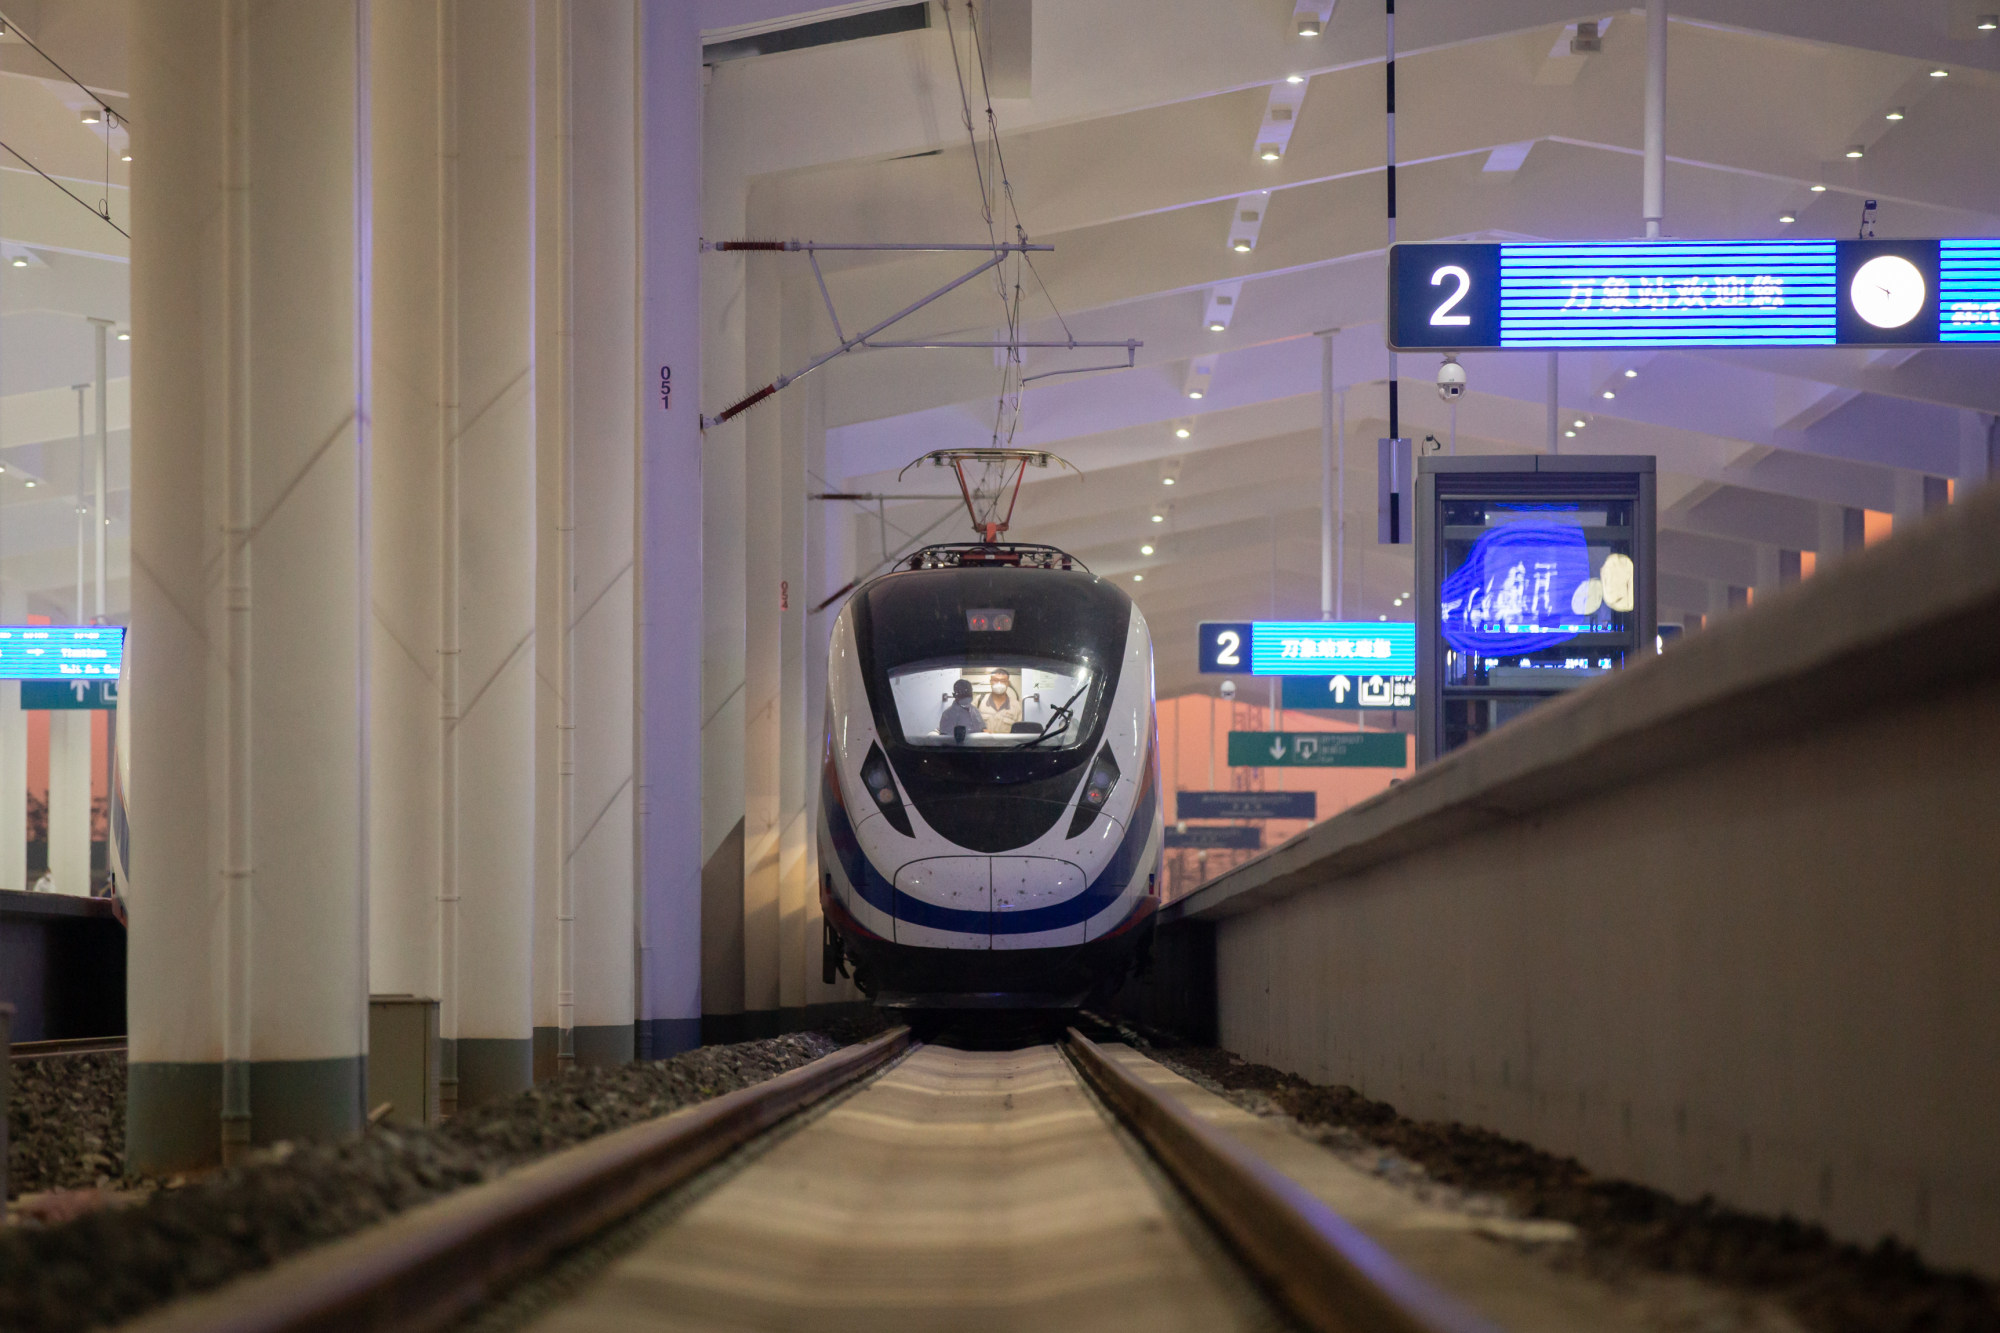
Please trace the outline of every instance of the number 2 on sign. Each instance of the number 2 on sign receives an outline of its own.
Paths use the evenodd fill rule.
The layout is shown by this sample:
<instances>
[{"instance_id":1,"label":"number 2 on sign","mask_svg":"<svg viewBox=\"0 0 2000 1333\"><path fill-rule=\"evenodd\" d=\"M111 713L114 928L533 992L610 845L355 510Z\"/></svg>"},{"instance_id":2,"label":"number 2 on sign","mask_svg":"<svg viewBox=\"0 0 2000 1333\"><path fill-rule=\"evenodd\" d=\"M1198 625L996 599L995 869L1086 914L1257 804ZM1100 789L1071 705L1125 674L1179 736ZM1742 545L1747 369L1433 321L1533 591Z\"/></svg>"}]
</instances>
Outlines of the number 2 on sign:
<instances>
[{"instance_id":1,"label":"number 2 on sign","mask_svg":"<svg viewBox=\"0 0 2000 1333\"><path fill-rule=\"evenodd\" d=\"M1217 649L1216 660L1219 666L1241 666L1240 652L1241 646L1241 636L1235 631L1222 631L1217 636Z\"/></svg>"},{"instance_id":2,"label":"number 2 on sign","mask_svg":"<svg viewBox=\"0 0 2000 1333\"><path fill-rule=\"evenodd\" d=\"M672 388L671 377L671 366L662 365L660 373L660 389L663 410L670 409L670 401Z\"/></svg>"},{"instance_id":3,"label":"number 2 on sign","mask_svg":"<svg viewBox=\"0 0 2000 1333\"><path fill-rule=\"evenodd\" d=\"M1456 289L1446 301L1436 308L1429 321L1432 326L1457 327L1470 326L1471 315L1450 313L1469 293L1471 286L1471 277L1465 268L1455 265L1448 265L1438 269L1429 281L1431 286L1440 286L1448 279L1456 279Z\"/></svg>"}]
</instances>

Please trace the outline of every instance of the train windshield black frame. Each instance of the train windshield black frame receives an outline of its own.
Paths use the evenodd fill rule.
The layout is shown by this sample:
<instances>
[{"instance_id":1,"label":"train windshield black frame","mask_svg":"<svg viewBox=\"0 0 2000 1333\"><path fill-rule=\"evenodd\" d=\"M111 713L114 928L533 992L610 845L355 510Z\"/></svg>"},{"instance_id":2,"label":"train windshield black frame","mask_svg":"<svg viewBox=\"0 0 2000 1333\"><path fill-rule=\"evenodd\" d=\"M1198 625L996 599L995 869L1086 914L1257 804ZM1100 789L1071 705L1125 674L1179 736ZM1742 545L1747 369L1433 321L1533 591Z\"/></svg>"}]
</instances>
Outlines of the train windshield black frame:
<instances>
[{"instance_id":1,"label":"train windshield black frame","mask_svg":"<svg viewBox=\"0 0 2000 1333\"><path fill-rule=\"evenodd\" d=\"M923 784L1027 782L1065 772L1086 761L1100 739L1125 652L1132 605L1122 592L1095 576L1078 571L957 568L900 572L877 581L857 593L853 609L859 661L880 735L890 748L898 772ZM1088 669L1089 687L1073 705L1060 741L1029 747L1032 735L1022 734L1010 745L940 746L933 736L920 743L906 742L890 682L909 668L954 662L975 670L996 662L1039 660ZM1009 631L980 633L968 629L967 610L995 606L1013 607L1016 615Z\"/></svg>"}]
</instances>

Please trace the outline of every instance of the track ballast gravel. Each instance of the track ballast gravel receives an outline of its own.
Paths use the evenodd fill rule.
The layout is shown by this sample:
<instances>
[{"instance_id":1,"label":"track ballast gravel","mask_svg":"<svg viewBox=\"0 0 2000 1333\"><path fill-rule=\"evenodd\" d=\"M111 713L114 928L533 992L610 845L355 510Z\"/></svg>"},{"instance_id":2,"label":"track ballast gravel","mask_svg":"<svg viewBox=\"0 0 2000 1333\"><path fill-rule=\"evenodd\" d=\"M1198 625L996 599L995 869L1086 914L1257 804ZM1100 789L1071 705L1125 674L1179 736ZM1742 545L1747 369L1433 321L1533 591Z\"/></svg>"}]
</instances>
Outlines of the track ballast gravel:
<instances>
[{"instance_id":1,"label":"track ballast gravel","mask_svg":"<svg viewBox=\"0 0 2000 1333\"><path fill-rule=\"evenodd\" d=\"M477 1108L435 1129L380 1125L340 1141L277 1146L254 1161L178 1187L164 1188L136 1205L105 1208L57 1226L16 1226L0 1231L0 1329L25 1333L63 1333L116 1322L172 1298L206 1289L580 1141L794 1070L839 1048L843 1041L822 1031L695 1050L663 1061L570 1072L501 1103Z\"/></svg>"},{"instance_id":2,"label":"track ballast gravel","mask_svg":"<svg viewBox=\"0 0 2000 1333\"><path fill-rule=\"evenodd\" d=\"M1741 1212L1708 1198L1689 1203L1643 1185L1596 1177L1577 1162L1469 1125L1413 1120L1347 1086L1322 1086L1214 1047L1147 1044L1151 1057L1254 1111L1275 1108L1305 1126L1326 1127L1351 1146L1389 1149L1438 1183L1503 1199L1518 1216L1566 1222L1576 1227L1583 1243L1577 1261L1604 1277L1637 1270L1689 1276L1774 1298L1817 1333L2000 1333L2000 1286L1971 1275L1931 1270L1912 1250L1887 1238L1871 1249L1837 1241L1821 1228L1787 1216L1774 1218Z\"/></svg>"},{"instance_id":3,"label":"track ballast gravel","mask_svg":"<svg viewBox=\"0 0 2000 1333\"><path fill-rule=\"evenodd\" d=\"M124 1149L125 1057L120 1051L26 1059L12 1064L6 1111L8 1130L7 1197L50 1190L88 1188L114 1183L122 1174Z\"/></svg>"}]
</instances>

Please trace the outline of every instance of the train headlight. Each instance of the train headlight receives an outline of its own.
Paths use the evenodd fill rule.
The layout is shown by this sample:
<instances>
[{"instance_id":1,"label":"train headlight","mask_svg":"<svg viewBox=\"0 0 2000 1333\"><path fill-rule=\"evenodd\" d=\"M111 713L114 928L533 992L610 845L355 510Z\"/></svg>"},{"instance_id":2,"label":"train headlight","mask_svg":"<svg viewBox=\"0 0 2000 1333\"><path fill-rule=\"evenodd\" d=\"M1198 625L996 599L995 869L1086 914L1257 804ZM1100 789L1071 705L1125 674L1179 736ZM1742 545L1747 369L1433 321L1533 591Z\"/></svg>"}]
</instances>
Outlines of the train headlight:
<instances>
[{"instance_id":1,"label":"train headlight","mask_svg":"<svg viewBox=\"0 0 2000 1333\"><path fill-rule=\"evenodd\" d=\"M1089 827L1104 807L1120 778L1120 772L1111 748L1107 742L1093 761L1084 782L1067 836L1071 838L1077 837Z\"/></svg>"},{"instance_id":2,"label":"train headlight","mask_svg":"<svg viewBox=\"0 0 2000 1333\"><path fill-rule=\"evenodd\" d=\"M911 822L899 794L886 756L878 743L872 743L861 767L860 774L864 786L889 825L904 836L913 836Z\"/></svg>"}]
</instances>

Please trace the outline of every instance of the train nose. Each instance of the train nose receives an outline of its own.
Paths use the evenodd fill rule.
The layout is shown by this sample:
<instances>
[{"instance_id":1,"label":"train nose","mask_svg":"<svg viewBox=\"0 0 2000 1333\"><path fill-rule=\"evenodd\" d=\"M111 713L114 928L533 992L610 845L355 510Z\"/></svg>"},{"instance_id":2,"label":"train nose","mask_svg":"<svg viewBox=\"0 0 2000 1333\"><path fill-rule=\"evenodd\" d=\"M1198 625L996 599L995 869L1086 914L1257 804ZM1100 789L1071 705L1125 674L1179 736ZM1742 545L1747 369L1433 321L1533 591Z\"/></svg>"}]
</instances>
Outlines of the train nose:
<instances>
[{"instance_id":1,"label":"train nose","mask_svg":"<svg viewBox=\"0 0 2000 1333\"><path fill-rule=\"evenodd\" d=\"M1048 857L999 855L930 857L904 865L896 874L896 942L937 947L992 949L1051 946L1084 942L1084 922L1062 920L1061 905L1081 895L1088 884L1082 868L1070 862Z\"/></svg>"}]
</instances>

